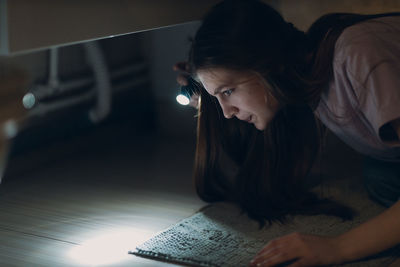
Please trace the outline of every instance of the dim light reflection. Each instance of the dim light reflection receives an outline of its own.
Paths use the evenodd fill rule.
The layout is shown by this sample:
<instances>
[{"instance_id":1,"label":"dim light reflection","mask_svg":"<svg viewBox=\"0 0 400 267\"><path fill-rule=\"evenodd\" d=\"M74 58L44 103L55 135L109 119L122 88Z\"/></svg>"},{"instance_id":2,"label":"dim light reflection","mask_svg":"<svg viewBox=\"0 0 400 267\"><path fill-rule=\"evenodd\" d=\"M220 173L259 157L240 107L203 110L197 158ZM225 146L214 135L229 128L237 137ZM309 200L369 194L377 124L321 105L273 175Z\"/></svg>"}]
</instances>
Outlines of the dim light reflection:
<instances>
[{"instance_id":1,"label":"dim light reflection","mask_svg":"<svg viewBox=\"0 0 400 267\"><path fill-rule=\"evenodd\" d=\"M72 249L68 252L68 256L75 262L79 264L93 266L104 266L123 262L135 256L128 254L128 251L134 250L136 246L145 241L148 237L148 233L141 232L136 229L120 229L118 230L103 231L96 237L84 242L80 245Z\"/></svg>"}]
</instances>

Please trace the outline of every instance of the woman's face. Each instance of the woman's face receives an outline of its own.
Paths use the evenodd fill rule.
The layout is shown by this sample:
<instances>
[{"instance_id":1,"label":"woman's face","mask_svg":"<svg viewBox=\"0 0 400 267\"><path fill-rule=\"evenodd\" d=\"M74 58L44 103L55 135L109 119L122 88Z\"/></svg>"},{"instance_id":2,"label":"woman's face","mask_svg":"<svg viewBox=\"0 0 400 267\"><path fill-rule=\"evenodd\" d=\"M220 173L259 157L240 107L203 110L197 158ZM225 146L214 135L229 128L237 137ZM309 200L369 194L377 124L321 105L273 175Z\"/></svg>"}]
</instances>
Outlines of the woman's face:
<instances>
[{"instance_id":1,"label":"woman's face","mask_svg":"<svg viewBox=\"0 0 400 267\"><path fill-rule=\"evenodd\" d=\"M223 68L211 68L213 69L199 70L197 73L199 79L206 90L209 94L217 98L225 117L228 119L234 117L252 124L259 130L264 130L275 115L279 109L279 105L277 101L272 95L268 93L268 89L266 84L259 75L249 72L231 70Z\"/></svg>"}]
</instances>

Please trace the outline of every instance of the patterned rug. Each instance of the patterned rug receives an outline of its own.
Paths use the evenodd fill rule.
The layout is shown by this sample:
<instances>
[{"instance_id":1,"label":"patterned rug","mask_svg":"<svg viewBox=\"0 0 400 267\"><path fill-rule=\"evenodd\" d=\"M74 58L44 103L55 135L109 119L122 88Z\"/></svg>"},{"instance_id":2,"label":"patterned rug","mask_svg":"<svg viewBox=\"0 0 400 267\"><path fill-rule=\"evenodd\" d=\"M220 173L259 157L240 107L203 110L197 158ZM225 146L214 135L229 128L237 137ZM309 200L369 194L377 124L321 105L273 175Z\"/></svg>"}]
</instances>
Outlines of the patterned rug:
<instances>
[{"instance_id":1,"label":"patterned rug","mask_svg":"<svg viewBox=\"0 0 400 267\"><path fill-rule=\"evenodd\" d=\"M207 206L192 216L181 221L169 228L159 233L129 253L139 256L157 260L177 263L181 265L196 266L247 266L256 253L272 239L296 231L304 233L332 236L340 234L356 226L383 211L384 208L369 200L365 193L356 193L342 188L341 190L330 189L330 195L354 208L359 214L351 221L343 221L335 217L321 215L315 216L294 216L290 223L283 225L275 223L260 230L257 222L251 220L232 204L226 203L219 203ZM399 248L394 248L373 257L359 261L345 264L341 266L387 266L394 261L399 254Z\"/></svg>"}]
</instances>

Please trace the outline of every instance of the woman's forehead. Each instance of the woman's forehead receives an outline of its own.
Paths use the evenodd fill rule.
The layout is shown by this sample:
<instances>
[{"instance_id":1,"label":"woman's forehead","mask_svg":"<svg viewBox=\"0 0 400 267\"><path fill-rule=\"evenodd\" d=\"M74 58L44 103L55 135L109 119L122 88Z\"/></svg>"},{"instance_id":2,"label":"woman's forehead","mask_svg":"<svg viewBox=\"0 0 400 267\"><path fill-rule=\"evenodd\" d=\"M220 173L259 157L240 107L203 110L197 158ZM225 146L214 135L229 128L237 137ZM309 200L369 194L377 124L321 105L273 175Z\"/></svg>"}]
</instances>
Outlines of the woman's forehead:
<instances>
[{"instance_id":1,"label":"woman's forehead","mask_svg":"<svg viewBox=\"0 0 400 267\"><path fill-rule=\"evenodd\" d=\"M206 80L210 82L217 83L215 82L222 83L234 83L239 82L251 78L256 75L255 74L249 71L245 71L235 70L224 68L212 68L208 69L202 69L197 72L197 76L198 76L200 80Z\"/></svg>"}]
</instances>

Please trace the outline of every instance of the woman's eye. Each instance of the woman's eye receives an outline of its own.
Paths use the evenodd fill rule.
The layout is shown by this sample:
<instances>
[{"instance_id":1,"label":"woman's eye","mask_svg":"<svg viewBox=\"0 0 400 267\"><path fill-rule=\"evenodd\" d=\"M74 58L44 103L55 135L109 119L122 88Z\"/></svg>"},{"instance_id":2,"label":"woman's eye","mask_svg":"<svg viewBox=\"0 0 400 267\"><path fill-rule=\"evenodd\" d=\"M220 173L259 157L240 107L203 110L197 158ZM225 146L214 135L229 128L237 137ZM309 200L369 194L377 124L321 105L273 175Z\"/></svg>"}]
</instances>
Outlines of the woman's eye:
<instances>
[{"instance_id":1,"label":"woman's eye","mask_svg":"<svg viewBox=\"0 0 400 267\"><path fill-rule=\"evenodd\" d=\"M227 89L229 90L226 90L222 93L226 96L230 96L232 93L234 89Z\"/></svg>"}]
</instances>

